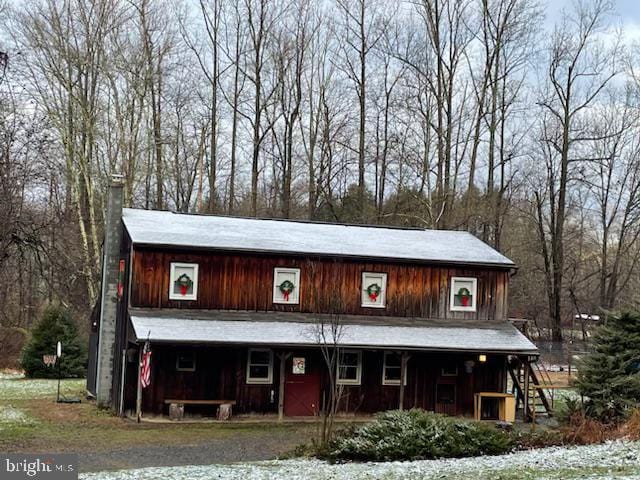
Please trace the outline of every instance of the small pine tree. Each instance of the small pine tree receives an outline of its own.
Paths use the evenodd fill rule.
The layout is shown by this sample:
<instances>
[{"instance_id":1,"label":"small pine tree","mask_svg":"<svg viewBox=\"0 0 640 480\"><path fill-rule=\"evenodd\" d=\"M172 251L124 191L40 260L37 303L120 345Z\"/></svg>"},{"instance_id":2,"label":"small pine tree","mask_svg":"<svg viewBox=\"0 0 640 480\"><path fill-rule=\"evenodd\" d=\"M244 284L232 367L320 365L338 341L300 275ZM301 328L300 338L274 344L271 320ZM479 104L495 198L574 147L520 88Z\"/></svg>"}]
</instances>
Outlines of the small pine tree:
<instances>
[{"instance_id":1,"label":"small pine tree","mask_svg":"<svg viewBox=\"0 0 640 480\"><path fill-rule=\"evenodd\" d=\"M586 407L589 415L605 421L618 421L632 408L640 405L640 312L628 312L623 314L610 317L605 325L599 328L594 335L594 351L583 358L579 365L577 386L580 393L587 398Z\"/></svg>"},{"instance_id":2,"label":"small pine tree","mask_svg":"<svg viewBox=\"0 0 640 480\"><path fill-rule=\"evenodd\" d=\"M22 353L21 364L26 376L30 378L57 378L59 366L49 367L43 363L43 355L55 354L57 341L62 342L63 350L61 364L60 373L63 378L73 378L82 377L86 375L87 352L83 341L79 338L76 326L66 309L56 305L46 307L41 322L31 331L31 336Z\"/></svg>"}]
</instances>

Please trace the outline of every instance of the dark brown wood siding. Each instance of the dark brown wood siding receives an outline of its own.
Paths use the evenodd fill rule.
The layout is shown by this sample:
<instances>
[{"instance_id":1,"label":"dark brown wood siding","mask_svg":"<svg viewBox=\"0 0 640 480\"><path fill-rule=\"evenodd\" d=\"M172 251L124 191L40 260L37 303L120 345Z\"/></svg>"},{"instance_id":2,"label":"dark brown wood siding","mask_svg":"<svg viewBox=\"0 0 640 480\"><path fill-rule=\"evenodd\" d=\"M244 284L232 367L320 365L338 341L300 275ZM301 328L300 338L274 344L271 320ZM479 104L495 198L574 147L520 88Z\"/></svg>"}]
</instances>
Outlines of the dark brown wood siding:
<instances>
[{"instance_id":1,"label":"dark brown wood siding","mask_svg":"<svg viewBox=\"0 0 640 480\"><path fill-rule=\"evenodd\" d=\"M430 318L476 319L483 320L506 320L509 270L501 269L451 267L324 258L308 258L179 251L166 251L150 249L135 249L133 257L133 269L131 305L136 307L159 308L185 308L262 311L275 310L282 311L327 312L337 296L345 314L368 315L411 316ZM186 262L199 264L198 300L194 301L169 300L170 262ZM274 267L292 267L301 269L300 301L299 305L282 305L272 303ZM451 276L468 276L478 278L478 307L475 313L449 311L449 289ZM387 272L386 308L367 308L361 306L361 272Z\"/></svg>"},{"instance_id":2,"label":"dark brown wood siding","mask_svg":"<svg viewBox=\"0 0 640 480\"><path fill-rule=\"evenodd\" d=\"M193 347L188 348L154 346L152 356L152 372L151 385L143 391L143 411L157 413L168 413L168 405L164 404L164 399L215 400L235 400L239 403L235 412L254 411L268 412L278 407L270 404L270 391L275 386L261 385L247 385L245 381L246 357L247 349L227 348ZM190 349L194 352L196 365L195 371L178 371L175 366L178 353Z\"/></svg>"},{"instance_id":3,"label":"dark brown wood siding","mask_svg":"<svg viewBox=\"0 0 640 480\"><path fill-rule=\"evenodd\" d=\"M276 414L278 405L279 369L278 353L282 350L274 349L273 383L268 385L250 385L246 383L247 348L215 347L180 347L158 345L153 347L151 385L143 391L143 414L168 414L168 405L164 404L164 399L207 400L235 400L234 414ZM501 355L488 355L487 363L479 363L475 354L413 353L407 365L407 384L405 388L404 408L418 408L453 415L473 415L473 394L482 391L503 392L506 387L506 368L505 357ZM363 350L361 385L344 387L340 411L351 413L371 413L398 408L400 386L396 385L382 385L383 352L371 350ZM285 350L285 352L306 358L307 372L319 372L321 380L321 395L328 395L326 366L318 349ZM176 354L190 348L195 352L196 370L192 372L176 371ZM436 392L443 385L452 385L455 392L455 403L441 405L436 402ZM128 380L127 409L135 409L135 375L130 375ZM215 406L199 407L187 406L187 411L213 416L215 412ZM456 376L442 376L442 367L457 368ZM471 373L465 371L464 362L472 359L475 363ZM286 368L291 368L289 359Z\"/></svg>"},{"instance_id":4,"label":"dark brown wood siding","mask_svg":"<svg viewBox=\"0 0 640 480\"><path fill-rule=\"evenodd\" d=\"M403 409L416 408L452 415L473 415L473 393L484 391L504 392L506 378L506 367L504 355L490 355L486 363L479 363L475 354L412 353L407 365L407 377ZM380 411L399 408L399 385L382 385L383 353L378 351L363 351L362 382L360 386L346 386L344 392L343 409L350 412L374 413ZM455 393L455 403L449 405L436 403L436 393L440 385L451 385ZM456 368L457 372L454 376L442 375L442 367ZM464 362L471 360L475 363L470 374L464 370Z\"/></svg>"}]
</instances>

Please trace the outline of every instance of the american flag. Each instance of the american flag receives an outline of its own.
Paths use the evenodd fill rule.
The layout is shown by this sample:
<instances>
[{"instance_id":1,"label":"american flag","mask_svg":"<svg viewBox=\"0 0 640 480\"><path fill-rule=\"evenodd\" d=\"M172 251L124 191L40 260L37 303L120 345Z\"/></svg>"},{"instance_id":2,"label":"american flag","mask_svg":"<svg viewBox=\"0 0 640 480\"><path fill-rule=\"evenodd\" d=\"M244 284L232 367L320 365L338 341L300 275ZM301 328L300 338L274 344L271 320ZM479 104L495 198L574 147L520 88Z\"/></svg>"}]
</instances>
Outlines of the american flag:
<instances>
[{"instance_id":1,"label":"american flag","mask_svg":"<svg viewBox=\"0 0 640 480\"><path fill-rule=\"evenodd\" d=\"M151 369L151 356L152 352L150 348L150 344L148 340L144 344L142 357L140 367L140 382L143 389L150 385Z\"/></svg>"}]
</instances>

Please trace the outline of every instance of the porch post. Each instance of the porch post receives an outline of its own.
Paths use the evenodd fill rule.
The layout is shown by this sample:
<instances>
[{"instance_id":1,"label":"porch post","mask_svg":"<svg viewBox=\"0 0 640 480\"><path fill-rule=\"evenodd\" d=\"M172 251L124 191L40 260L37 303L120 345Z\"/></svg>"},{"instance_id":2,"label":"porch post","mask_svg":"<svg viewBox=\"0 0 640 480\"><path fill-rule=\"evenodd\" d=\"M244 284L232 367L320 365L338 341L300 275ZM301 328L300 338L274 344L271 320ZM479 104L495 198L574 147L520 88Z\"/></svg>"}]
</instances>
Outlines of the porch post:
<instances>
[{"instance_id":1,"label":"porch post","mask_svg":"<svg viewBox=\"0 0 640 480\"><path fill-rule=\"evenodd\" d=\"M278 421L282 423L284 416L284 402L285 388L286 360L293 354L289 353L282 352L278 354L280 362L279 375L279 382L278 405Z\"/></svg>"},{"instance_id":2,"label":"porch post","mask_svg":"<svg viewBox=\"0 0 640 480\"><path fill-rule=\"evenodd\" d=\"M138 371L137 376L137 383L136 406L136 418L138 423L140 423L142 414L141 407L142 395L141 372L142 355L143 349L141 346L139 349Z\"/></svg>"},{"instance_id":3,"label":"porch post","mask_svg":"<svg viewBox=\"0 0 640 480\"><path fill-rule=\"evenodd\" d=\"M406 352L402 352L401 357L401 376L400 380L399 401L399 410L402 411L404 407L405 386L405 382L407 369L407 365L410 355Z\"/></svg>"},{"instance_id":4,"label":"porch post","mask_svg":"<svg viewBox=\"0 0 640 480\"><path fill-rule=\"evenodd\" d=\"M529 420L529 391L530 387L529 383L530 379L530 368L529 361L528 357L525 357L523 368L524 372L523 387L523 419L525 422Z\"/></svg>"}]
</instances>

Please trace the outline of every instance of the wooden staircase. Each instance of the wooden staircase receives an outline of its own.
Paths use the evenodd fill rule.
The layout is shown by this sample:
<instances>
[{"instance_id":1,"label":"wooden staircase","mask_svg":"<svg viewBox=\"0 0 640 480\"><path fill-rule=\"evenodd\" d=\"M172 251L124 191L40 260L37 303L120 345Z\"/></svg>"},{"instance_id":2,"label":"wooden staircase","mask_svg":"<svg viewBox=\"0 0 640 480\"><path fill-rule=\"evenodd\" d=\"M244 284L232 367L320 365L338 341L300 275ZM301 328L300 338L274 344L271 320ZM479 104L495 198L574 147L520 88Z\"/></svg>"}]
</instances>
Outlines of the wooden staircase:
<instances>
[{"instance_id":1,"label":"wooden staircase","mask_svg":"<svg viewBox=\"0 0 640 480\"><path fill-rule=\"evenodd\" d=\"M524 421L534 421L536 417L551 417L553 414L553 386L548 372L545 367L537 362L537 357L518 357L514 356L509 359L508 369L512 384L512 392L516 397L516 409L522 408Z\"/></svg>"}]
</instances>

